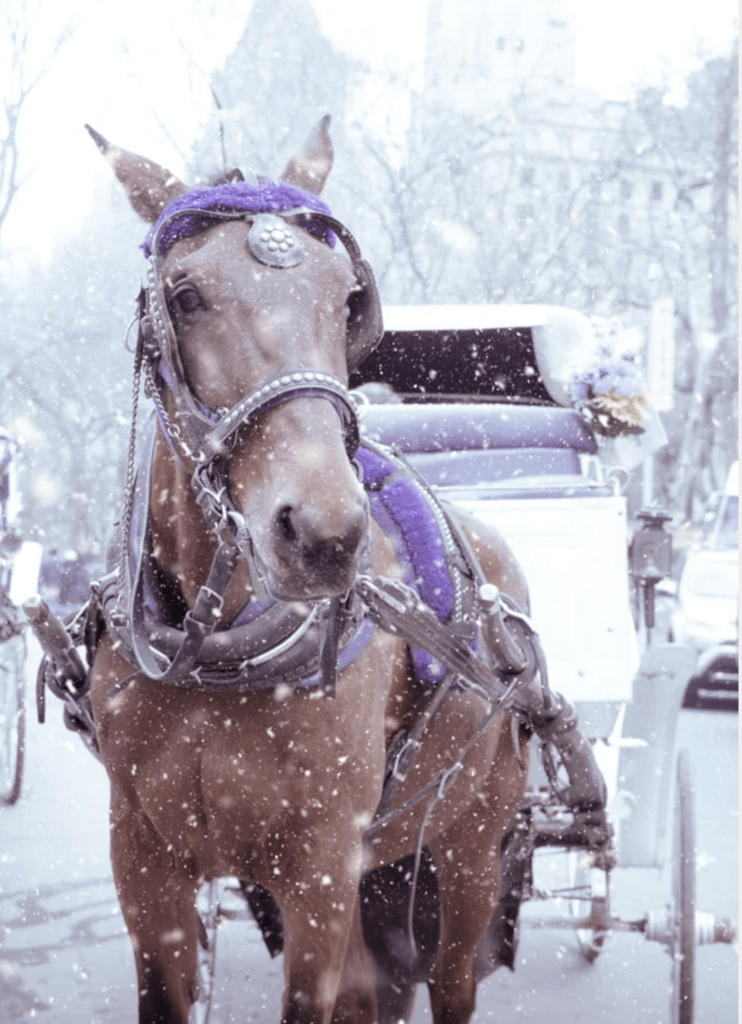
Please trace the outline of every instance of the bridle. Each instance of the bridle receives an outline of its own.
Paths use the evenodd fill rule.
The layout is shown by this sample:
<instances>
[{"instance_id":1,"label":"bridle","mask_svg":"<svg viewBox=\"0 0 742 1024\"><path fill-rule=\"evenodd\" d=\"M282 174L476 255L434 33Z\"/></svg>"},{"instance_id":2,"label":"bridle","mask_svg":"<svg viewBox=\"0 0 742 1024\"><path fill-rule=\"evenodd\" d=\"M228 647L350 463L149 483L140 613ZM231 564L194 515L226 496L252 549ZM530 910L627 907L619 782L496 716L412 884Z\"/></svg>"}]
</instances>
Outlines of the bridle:
<instances>
[{"instance_id":1,"label":"bridle","mask_svg":"<svg viewBox=\"0 0 742 1024\"><path fill-rule=\"evenodd\" d=\"M304 247L292 229L318 222L338 236L349 254L357 285L349 298L347 357L349 371L355 368L379 343L383 330L380 304L371 266L363 259L355 238L343 224L328 214L307 208L294 208L278 213L255 213L239 210L187 208L162 217L154 235L148 269L148 286L140 290L134 390L138 395L140 373L144 376L145 394L153 400L162 431L173 449L192 463L191 483L198 505L218 544L207 581L200 589L193 609L185 616L183 645L164 671L151 652L145 629L139 581L129 578L127 551L130 537L134 487L134 423L130 445L119 579L119 606L121 618L131 623L134 650L141 669L154 679L171 682L191 669L206 638L216 627L228 585L240 556L246 558L256 599L268 599L265 571L257 554L246 518L230 499L225 457L241 428L253 422L269 410L286 401L308 397L329 400L339 415L346 451L352 461L359 444L358 417L354 400L342 380L324 370L305 368L287 371L259 384L227 411L208 410L194 393L186 375L164 292L160 243L163 234L178 218L193 217L219 222L243 220L251 223L247 246L254 257L270 267L292 267L301 262ZM164 393L171 395L174 415L169 415Z\"/></svg>"},{"instance_id":2,"label":"bridle","mask_svg":"<svg viewBox=\"0 0 742 1024\"><path fill-rule=\"evenodd\" d=\"M350 310L348 326L347 357L349 371L354 370L377 345L383 332L380 304L372 271L351 232L331 215L300 207L277 214L253 214L242 211L188 209L177 211L162 220L154 237L148 269L148 287L142 290L139 301L139 343L150 366L162 359L161 376L174 401L177 425L171 421L164 423L169 438L180 451L196 463L210 462L224 451L226 446L242 426L282 401L303 396L328 398L339 411L347 449L352 458L358 444L358 427L355 407L344 384L328 372L308 369L286 372L259 385L229 410L220 415L205 408L193 392L187 379L165 297L161 270L160 237L176 219L197 216L218 222L242 220L252 223L247 243L253 256L268 266L291 267L301 262L301 256L282 260L261 241L261 236L282 230L283 236L294 239L293 249L301 248L290 227L319 221L340 238L350 257L356 285L349 299Z\"/></svg>"}]
</instances>

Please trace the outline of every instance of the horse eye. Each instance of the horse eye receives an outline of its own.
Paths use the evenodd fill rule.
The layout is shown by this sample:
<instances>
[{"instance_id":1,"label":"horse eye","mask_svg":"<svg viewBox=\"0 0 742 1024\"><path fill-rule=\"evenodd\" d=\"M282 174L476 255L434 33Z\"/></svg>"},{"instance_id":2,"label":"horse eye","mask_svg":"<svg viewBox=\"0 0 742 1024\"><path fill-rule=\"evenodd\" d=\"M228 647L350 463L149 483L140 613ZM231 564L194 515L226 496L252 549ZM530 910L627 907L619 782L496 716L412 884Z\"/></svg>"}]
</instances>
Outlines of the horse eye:
<instances>
[{"instance_id":1,"label":"horse eye","mask_svg":"<svg viewBox=\"0 0 742 1024\"><path fill-rule=\"evenodd\" d=\"M188 287L180 290L172 296L172 301L177 304L180 310L184 313L189 314L194 312L203 305L199 294L195 289Z\"/></svg>"}]
</instances>

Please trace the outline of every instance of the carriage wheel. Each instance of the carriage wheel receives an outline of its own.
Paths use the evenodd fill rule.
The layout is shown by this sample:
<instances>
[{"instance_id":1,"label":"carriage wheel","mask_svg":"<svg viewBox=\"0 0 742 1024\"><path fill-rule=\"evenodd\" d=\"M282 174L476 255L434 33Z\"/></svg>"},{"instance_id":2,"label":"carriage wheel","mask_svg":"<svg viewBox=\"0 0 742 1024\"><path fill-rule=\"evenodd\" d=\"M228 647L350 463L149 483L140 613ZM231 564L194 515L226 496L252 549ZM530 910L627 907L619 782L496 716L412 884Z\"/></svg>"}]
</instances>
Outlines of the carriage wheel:
<instances>
[{"instance_id":1,"label":"carriage wheel","mask_svg":"<svg viewBox=\"0 0 742 1024\"><path fill-rule=\"evenodd\" d=\"M569 913L576 920L592 915L597 919L603 918L608 894L608 882L606 872L600 872L592 866L592 856L584 851L571 851L568 855L569 891L575 895L568 902ZM607 932L599 927L576 928L575 934L580 951L588 963L594 962L603 950ZM599 877L601 884L596 884Z\"/></svg>"},{"instance_id":2,"label":"carriage wheel","mask_svg":"<svg viewBox=\"0 0 742 1024\"><path fill-rule=\"evenodd\" d=\"M200 887L196 900L196 908L198 916L197 975L197 997L191 1009L189 1024L208 1024L211 1010L214 982L218 925L220 917L219 894L219 881L216 879L205 883Z\"/></svg>"},{"instance_id":3,"label":"carriage wheel","mask_svg":"<svg viewBox=\"0 0 742 1024\"><path fill-rule=\"evenodd\" d=\"M693 792L689 757L687 751L681 750L678 756L674 808L672 850L672 887L671 932L669 950L672 960L671 1018L673 1024L692 1024L694 1016L695 937L695 820Z\"/></svg>"},{"instance_id":4,"label":"carriage wheel","mask_svg":"<svg viewBox=\"0 0 742 1024\"><path fill-rule=\"evenodd\" d=\"M25 643L23 636L12 637L0 645L0 803L7 805L14 804L20 796L22 781L25 740L25 712L24 689Z\"/></svg>"}]
</instances>

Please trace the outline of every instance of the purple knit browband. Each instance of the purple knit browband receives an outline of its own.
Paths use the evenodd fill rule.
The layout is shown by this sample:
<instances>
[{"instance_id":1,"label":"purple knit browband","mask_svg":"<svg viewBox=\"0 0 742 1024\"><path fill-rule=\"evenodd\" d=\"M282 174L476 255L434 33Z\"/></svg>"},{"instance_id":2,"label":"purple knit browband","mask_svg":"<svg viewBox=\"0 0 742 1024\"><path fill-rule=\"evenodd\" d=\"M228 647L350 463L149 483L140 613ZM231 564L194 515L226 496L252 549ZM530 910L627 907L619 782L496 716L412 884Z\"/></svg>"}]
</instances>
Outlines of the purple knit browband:
<instances>
[{"instance_id":1,"label":"purple knit browband","mask_svg":"<svg viewBox=\"0 0 742 1024\"><path fill-rule=\"evenodd\" d=\"M165 208L147 235L142 245L145 257L151 256L154 237L161 224L175 212L193 210L216 210L225 212L264 213L279 213L297 209L307 209L330 216L330 208L315 195L291 184L263 179L256 186L245 182L197 187L179 196ZM195 214L187 214L173 220L166 226L159 239L159 256L163 258L177 241L200 233L213 225L213 219ZM335 242L335 235L322 221L310 219L301 225L317 238L331 245Z\"/></svg>"}]
</instances>

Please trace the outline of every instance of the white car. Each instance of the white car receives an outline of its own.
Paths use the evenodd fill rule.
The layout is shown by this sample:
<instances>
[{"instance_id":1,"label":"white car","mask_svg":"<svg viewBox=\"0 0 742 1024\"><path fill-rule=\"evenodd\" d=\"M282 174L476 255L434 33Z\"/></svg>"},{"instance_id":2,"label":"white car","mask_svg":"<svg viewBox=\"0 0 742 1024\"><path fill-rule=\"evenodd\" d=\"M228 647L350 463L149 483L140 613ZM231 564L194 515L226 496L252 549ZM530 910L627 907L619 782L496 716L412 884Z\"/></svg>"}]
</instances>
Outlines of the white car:
<instances>
[{"instance_id":1,"label":"white car","mask_svg":"<svg viewBox=\"0 0 742 1024\"><path fill-rule=\"evenodd\" d=\"M672 636L677 642L687 644L698 651L698 663L686 695L686 706L694 706L709 701L737 699L738 687L739 567L738 526L738 463L729 472L729 480L706 544L690 552L682 572L678 589L678 604L672 618Z\"/></svg>"},{"instance_id":2,"label":"white car","mask_svg":"<svg viewBox=\"0 0 742 1024\"><path fill-rule=\"evenodd\" d=\"M677 641L695 647L700 653L713 645L736 642L738 637L739 575L739 550L722 551L699 549L689 553L682 574L678 591L679 606L672 618L673 637Z\"/></svg>"}]
</instances>

